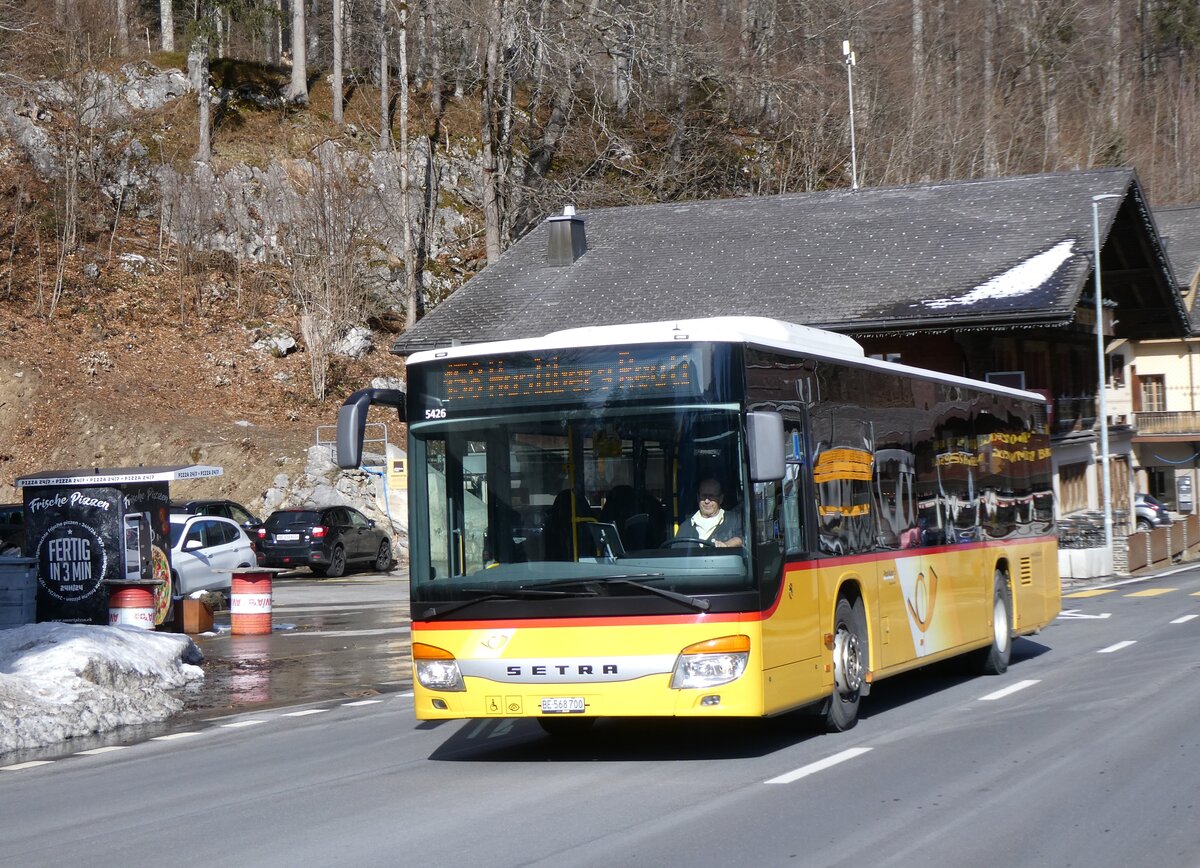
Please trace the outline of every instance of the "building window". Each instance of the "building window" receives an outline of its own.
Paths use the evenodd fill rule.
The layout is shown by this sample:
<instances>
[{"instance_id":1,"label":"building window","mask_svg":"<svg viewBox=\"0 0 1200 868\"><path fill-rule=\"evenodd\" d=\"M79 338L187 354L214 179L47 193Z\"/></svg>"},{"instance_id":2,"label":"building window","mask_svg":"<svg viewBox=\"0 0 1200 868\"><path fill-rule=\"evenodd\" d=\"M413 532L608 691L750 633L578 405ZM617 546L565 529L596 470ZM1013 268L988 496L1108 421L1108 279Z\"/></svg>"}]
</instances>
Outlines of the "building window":
<instances>
[{"instance_id":1,"label":"building window","mask_svg":"<svg viewBox=\"0 0 1200 868\"><path fill-rule=\"evenodd\" d=\"M1059 470L1060 494L1060 509L1062 514L1067 514L1088 508L1087 479L1088 462L1081 462L1061 466Z\"/></svg>"},{"instance_id":2,"label":"building window","mask_svg":"<svg viewBox=\"0 0 1200 868\"><path fill-rule=\"evenodd\" d=\"M1109 386L1114 389L1120 389L1124 388L1126 384L1125 371L1125 359L1123 355L1119 354L1115 354L1109 357L1110 364L1109 369Z\"/></svg>"},{"instance_id":3,"label":"building window","mask_svg":"<svg viewBox=\"0 0 1200 868\"><path fill-rule=\"evenodd\" d=\"M1143 375L1141 379L1141 409L1145 412L1166 412L1165 375Z\"/></svg>"}]
</instances>

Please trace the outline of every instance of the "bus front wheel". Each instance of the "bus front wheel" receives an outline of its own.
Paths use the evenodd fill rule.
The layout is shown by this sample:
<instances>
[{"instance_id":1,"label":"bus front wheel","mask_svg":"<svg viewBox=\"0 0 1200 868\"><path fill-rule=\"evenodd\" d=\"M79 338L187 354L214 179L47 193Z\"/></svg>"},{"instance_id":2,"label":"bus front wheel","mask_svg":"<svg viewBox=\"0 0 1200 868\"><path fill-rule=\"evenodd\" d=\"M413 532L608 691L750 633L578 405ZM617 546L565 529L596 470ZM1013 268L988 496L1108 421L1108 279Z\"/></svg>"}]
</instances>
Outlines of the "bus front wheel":
<instances>
[{"instance_id":1,"label":"bus front wheel","mask_svg":"<svg viewBox=\"0 0 1200 868\"><path fill-rule=\"evenodd\" d=\"M864 608L861 599L851 602L843 596L836 606L833 645L834 692L826 702L824 721L826 728L831 731L844 731L853 727L857 721L860 701L864 691L864 679L869 667L869 651Z\"/></svg>"},{"instance_id":2,"label":"bus front wheel","mask_svg":"<svg viewBox=\"0 0 1200 868\"><path fill-rule=\"evenodd\" d=\"M996 570L994 581L992 624L992 641L989 647L976 652L976 665L981 674L996 675L1005 673L1010 662L1012 642L1012 603L1006 575L1002 570Z\"/></svg>"}]
</instances>

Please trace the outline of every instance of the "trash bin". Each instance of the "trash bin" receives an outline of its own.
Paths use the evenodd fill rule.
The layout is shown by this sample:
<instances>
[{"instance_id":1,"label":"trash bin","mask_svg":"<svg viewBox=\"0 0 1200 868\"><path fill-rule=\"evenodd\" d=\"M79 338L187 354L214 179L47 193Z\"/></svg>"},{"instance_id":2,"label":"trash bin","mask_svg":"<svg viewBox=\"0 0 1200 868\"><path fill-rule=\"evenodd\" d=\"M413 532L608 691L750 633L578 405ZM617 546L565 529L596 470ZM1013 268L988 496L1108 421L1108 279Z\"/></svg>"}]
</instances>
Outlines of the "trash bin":
<instances>
[{"instance_id":1,"label":"trash bin","mask_svg":"<svg viewBox=\"0 0 1200 868\"><path fill-rule=\"evenodd\" d=\"M37 559L20 557L0 557L0 630L36 622Z\"/></svg>"},{"instance_id":2,"label":"trash bin","mask_svg":"<svg viewBox=\"0 0 1200 868\"><path fill-rule=\"evenodd\" d=\"M144 581L126 582L115 581L106 583L109 589L109 626L125 625L153 631L156 625L154 592L157 583Z\"/></svg>"},{"instance_id":3,"label":"trash bin","mask_svg":"<svg viewBox=\"0 0 1200 868\"><path fill-rule=\"evenodd\" d=\"M272 601L272 574L278 570L264 568L243 568L232 573L230 614L231 632L235 635L254 635L269 634L272 629L271 605Z\"/></svg>"}]
</instances>

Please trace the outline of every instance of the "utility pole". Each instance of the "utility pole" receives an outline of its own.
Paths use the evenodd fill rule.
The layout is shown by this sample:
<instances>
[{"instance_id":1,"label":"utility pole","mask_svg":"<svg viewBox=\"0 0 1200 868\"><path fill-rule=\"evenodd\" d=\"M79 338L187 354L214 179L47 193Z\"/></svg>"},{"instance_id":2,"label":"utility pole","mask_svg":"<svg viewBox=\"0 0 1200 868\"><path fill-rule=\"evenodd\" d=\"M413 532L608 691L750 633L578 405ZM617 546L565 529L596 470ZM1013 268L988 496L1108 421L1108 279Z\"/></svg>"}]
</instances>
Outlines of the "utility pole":
<instances>
[{"instance_id":1,"label":"utility pole","mask_svg":"<svg viewBox=\"0 0 1200 868\"><path fill-rule=\"evenodd\" d=\"M853 86L853 69L856 64L855 54L852 50L849 40L843 40L843 53L847 70L848 84L849 111L852 190L857 190L858 186L857 181L856 151L854 113Z\"/></svg>"}]
</instances>

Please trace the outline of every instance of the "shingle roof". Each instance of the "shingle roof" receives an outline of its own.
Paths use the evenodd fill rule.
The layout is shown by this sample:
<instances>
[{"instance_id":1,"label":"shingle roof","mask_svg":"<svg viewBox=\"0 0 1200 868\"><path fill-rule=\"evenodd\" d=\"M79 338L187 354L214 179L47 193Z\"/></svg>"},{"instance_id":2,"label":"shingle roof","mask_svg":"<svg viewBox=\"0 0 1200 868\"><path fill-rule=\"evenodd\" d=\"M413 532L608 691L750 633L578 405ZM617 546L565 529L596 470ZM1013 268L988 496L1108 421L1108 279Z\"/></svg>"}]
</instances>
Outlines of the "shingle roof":
<instances>
[{"instance_id":1,"label":"shingle roof","mask_svg":"<svg viewBox=\"0 0 1200 868\"><path fill-rule=\"evenodd\" d=\"M568 327L738 314L764 316L851 333L987 328L1071 322L1091 272L1093 195L1115 195L1099 203L1101 246L1120 215L1145 236L1137 245L1153 277L1157 321L1171 320L1171 334L1185 334L1187 317L1173 289L1134 170L1125 168L971 181L598 209L580 213L586 227L587 253L569 266L547 264L547 222L542 223L396 341L392 351L403 354L446 344L533 336Z\"/></svg>"},{"instance_id":2,"label":"shingle roof","mask_svg":"<svg viewBox=\"0 0 1200 868\"><path fill-rule=\"evenodd\" d=\"M1179 288L1189 288L1200 270L1200 205L1181 206L1153 209L1154 220Z\"/></svg>"}]
</instances>

